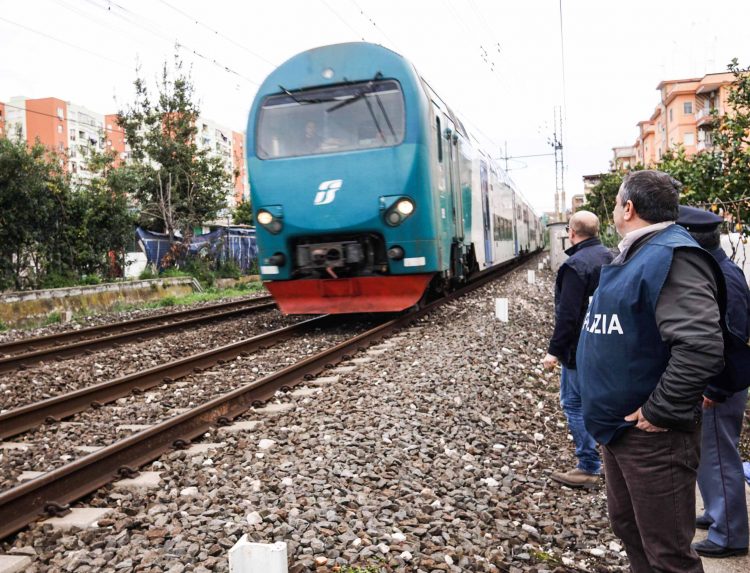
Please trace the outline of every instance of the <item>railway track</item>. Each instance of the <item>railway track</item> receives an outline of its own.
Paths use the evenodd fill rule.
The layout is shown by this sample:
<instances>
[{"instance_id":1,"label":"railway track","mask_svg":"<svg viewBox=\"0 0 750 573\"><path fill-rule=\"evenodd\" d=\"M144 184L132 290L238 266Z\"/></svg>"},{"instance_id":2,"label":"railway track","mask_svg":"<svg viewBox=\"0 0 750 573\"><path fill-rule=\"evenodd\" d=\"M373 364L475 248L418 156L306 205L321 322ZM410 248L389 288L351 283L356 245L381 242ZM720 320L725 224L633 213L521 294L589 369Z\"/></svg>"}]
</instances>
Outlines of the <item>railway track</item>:
<instances>
[{"instance_id":1,"label":"railway track","mask_svg":"<svg viewBox=\"0 0 750 573\"><path fill-rule=\"evenodd\" d=\"M276 307L271 296L264 296L251 299L245 299L136 319L61 333L31 338L0 344L0 373L26 368L33 364L48 360L60 360L96 350L134 341L140 341L179 329L211 321L230 318L246 313L272 309Z\"/></svg>"},{"instance_id":2,"label":"railway track","mask_svg":"<svg viewBox=\"0 0 750 573\"><path fill-rule=\"evenodd\" d=\"M11 535L41 517L65 513L69 504L113 481L136 472L138 468L156 459L169 449L185 447L213 426L230 424L249 409L270 400L278 390L291 387L318 375L338 362L347 359L410 324L439 306L455 299L505 274L527 260L523 259L480 274L471 284L421 308L396 317L350 339L265 377L222 395L188 411L161 422L0 494L0 539ZM334 320L339 317L322 317L305 322L320 325L323 320ZM223 348L239 354L238 343ZM165 375L161 372L156 383L164 382ZM202 367L194 365L189 370Z\"/></svg>"}]
</instances>

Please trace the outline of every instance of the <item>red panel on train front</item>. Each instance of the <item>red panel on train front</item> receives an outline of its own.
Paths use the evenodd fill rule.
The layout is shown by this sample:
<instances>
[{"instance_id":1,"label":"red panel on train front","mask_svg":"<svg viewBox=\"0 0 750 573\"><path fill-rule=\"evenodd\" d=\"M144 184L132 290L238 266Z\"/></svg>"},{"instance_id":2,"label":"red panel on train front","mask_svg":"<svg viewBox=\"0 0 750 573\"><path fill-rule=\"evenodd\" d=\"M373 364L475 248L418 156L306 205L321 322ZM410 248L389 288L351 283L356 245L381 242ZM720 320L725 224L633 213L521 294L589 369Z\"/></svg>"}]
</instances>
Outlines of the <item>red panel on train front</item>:
<instances>
[{"instance_id":1,"label":"red panel on train front","mask_svg":"<svg viewBox=\"0 0 750 573\"><path fill-rule=\"evenodd\" d=\"M400 311L416 304L422 296L434 274L377 277L365 277L313 280L268 281L264 283L284 314L323 314L389 312Z\"/></svg>"}]
</instances>

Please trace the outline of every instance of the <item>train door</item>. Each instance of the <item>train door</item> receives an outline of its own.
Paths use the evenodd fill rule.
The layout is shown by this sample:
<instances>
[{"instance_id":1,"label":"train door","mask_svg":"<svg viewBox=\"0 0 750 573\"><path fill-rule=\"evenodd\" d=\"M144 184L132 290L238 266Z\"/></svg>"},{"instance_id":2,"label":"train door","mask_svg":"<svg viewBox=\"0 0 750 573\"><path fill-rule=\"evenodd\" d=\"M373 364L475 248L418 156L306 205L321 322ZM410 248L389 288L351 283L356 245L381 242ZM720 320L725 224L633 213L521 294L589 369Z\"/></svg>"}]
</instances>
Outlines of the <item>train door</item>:
<instances>
[{"instance_id":1,"label":"train door","mask_svg":"<svg viewBox=\"0 0 750 573\"><path fill-rule=\"evenodd\" d=\"M516 198L516 194L514 191L512 194L512 212L513 230L514 252L514 256L518 256L519 252L518 235L520 225L518 216L517 215Z\"/></svg>"},{"instance_id":2,"label":"train door","mask_svg":"<svg viewBox=\"0 0 750 573\"><path fill-rule=\"evenodd\" d=\"M460 241L464 238L463 209L460 180L458 142L458 135L455 130L453 123L448 117L444 117L444 123L446 127L444 131L444 136L447 144L446 147L449 152L447 157L449 168L450 189L452 198L452 215L455 231L455 239Z\"/></svg>"},{"instance_id":3,"label":"train door","mask_svg":"<svg viewBox=\"0 0 750 573\"><path fill-rule=\"evenodd\" d=\"M479 164L480 180L482 200L483 228L485 251L485 263L488 267L493 261L493 251L491 227L491 213L489 199L489 189L487 163L480 160Z\"/></svg>"}]
</instances>

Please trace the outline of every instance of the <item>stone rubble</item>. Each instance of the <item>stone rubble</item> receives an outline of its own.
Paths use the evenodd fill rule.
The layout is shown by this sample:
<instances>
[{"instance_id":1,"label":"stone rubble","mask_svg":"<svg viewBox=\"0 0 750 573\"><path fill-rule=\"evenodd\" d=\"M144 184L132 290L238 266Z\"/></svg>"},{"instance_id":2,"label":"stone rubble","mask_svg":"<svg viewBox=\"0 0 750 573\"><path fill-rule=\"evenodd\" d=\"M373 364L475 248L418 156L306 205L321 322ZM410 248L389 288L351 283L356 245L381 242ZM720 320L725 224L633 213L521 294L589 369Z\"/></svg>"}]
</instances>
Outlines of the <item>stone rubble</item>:
<instances>
[{"instance_id":1,"label":"stone rubble","mask_svg":"<svg viewBox=\"0 0 750 573\"><path fill-rule=\"evenodd\" d=\"M325 384L317 396L292 399L297 407L263 419L253 430L218 435L218 429L203 436L206 442L224 442L221 448L194 455L182 450L171 452L144 469L159 471L162 481L159 490L117 491L109 485L85 500L88 506L116 508L112 516L99 522L100 528L62 534L39 523L0 544L0 552L24 551L33 557L36 571L107 572L134 571L228 571L227 551L245 533L251 542L287 542L291 573L437 572L610 572L627 570L624 552L608 526L604 490L571 490L550 480L549 473L574 467L575 459L558 403L558 373L543 372L540 366L552 326L552 273L537 271L536 284L528 285L524 268L445 306L395 336L387 350ZM494 316L495 297L510 298L510 323L501 323ZM235 386L244 369L222 369L215 383ZM273 447L260 449L265 440L274 441Z\"/></svg>"}]
</instances>

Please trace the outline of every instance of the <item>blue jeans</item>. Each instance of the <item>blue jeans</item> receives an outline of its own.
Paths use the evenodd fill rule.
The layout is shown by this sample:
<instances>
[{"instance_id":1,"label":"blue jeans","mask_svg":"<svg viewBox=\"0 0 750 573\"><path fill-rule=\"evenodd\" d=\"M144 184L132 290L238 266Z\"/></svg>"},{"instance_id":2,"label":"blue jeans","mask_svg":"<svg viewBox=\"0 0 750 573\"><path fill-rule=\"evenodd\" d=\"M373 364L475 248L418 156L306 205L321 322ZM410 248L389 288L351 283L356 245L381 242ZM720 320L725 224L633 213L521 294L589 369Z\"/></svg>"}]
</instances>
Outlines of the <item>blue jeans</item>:
<instances>
[{"instance_id":1,"label":"blue jeans","mask_svg":"<svg viewBox=\"0 0 750 573\"><path fill-rule=\"evenodd\" d=\"M568 422L568 427L576 445L575 454L578 459L578 469L590 474L599 474L601 470L601 462L596 443L592 436L587 431L584 425L580 392L576 370L567 368L563 366L560 385L560 403Z\"/></svg>"}]
</instances>

